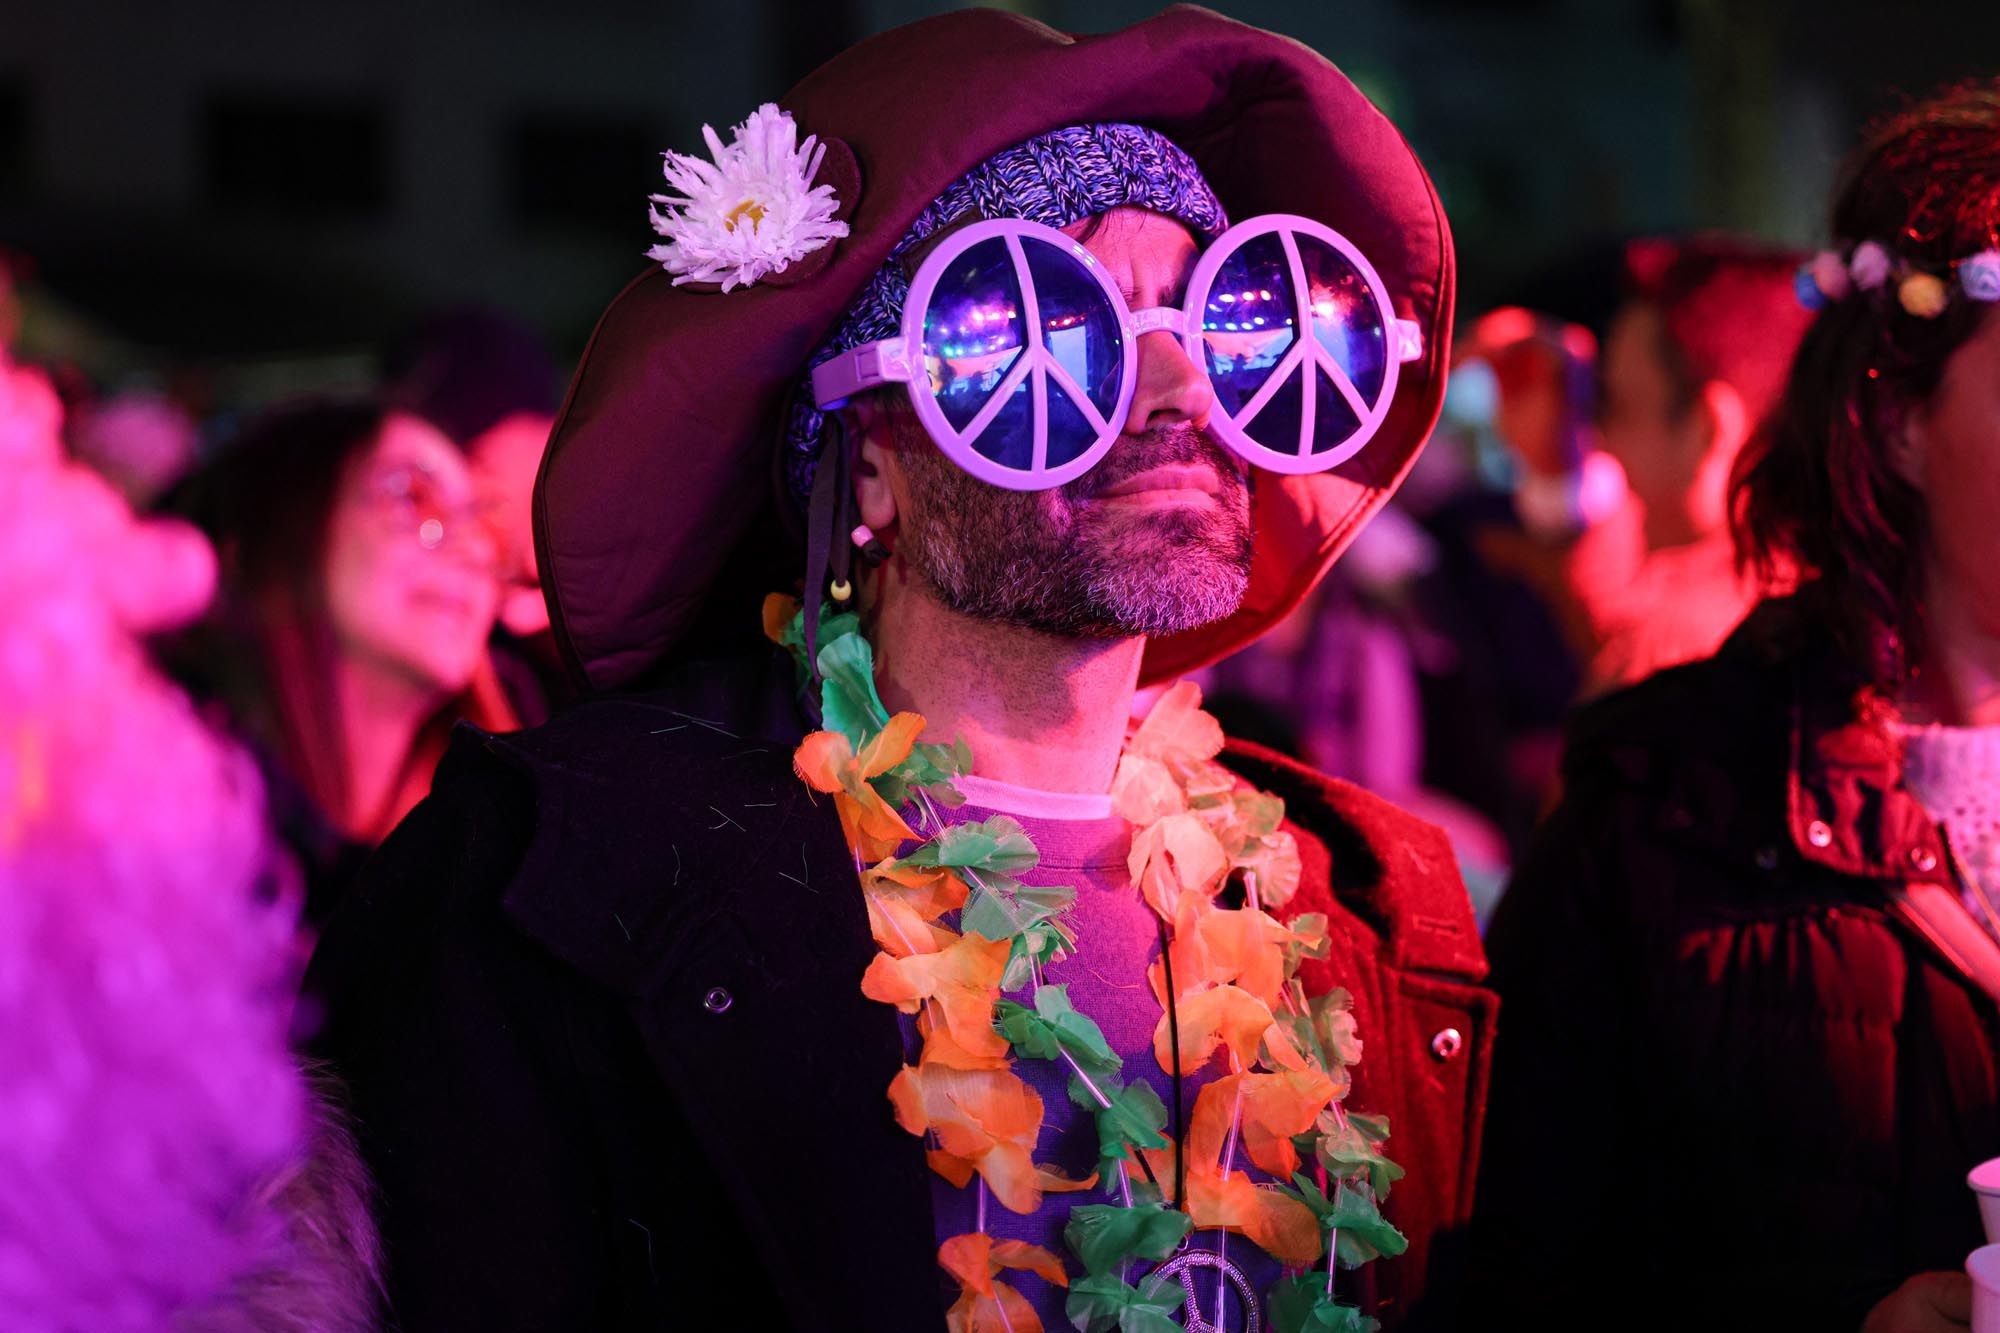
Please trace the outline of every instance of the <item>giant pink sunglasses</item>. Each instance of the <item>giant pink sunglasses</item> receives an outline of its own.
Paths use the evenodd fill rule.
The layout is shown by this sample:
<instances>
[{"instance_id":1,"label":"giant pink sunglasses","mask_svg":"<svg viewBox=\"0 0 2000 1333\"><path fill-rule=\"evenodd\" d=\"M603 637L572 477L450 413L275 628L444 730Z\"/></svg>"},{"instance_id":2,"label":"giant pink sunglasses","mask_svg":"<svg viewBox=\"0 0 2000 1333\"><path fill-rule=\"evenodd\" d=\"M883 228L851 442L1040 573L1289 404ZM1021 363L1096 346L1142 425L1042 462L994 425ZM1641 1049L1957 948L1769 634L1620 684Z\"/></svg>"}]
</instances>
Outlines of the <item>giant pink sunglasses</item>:
<instances>
[{"instance_id":1,"label":"giant pink sunglasses","mask_svg":"<svg viewBox=\"0 0 2000 1333\"><path fill-rule=\"evenodd\" d=\"M820 409L840 407L855 393L892 383L904 383L920 421L942 451L972 476L1007 489L1032 490L1061 485L1094 467L1122 434L1136 390L1138 337L1156 331L1174 334L1215 390L1209 429L1241 457L1272 472L1299 474L1328 470L1356 454L1378 430L1393 400L1400 364L1422 356L1421 328L1395 315L1381 278L1358 249L1336 232L1304 216L1269 213L1232 226L1200 256L1181 305L1132 311L1099 260L1079 242L1050 227L1013 218L976 223L949 234L918 266L906 300L900 336L854 347L815 367L811 380Z\"/></svg>"}]
</instances>

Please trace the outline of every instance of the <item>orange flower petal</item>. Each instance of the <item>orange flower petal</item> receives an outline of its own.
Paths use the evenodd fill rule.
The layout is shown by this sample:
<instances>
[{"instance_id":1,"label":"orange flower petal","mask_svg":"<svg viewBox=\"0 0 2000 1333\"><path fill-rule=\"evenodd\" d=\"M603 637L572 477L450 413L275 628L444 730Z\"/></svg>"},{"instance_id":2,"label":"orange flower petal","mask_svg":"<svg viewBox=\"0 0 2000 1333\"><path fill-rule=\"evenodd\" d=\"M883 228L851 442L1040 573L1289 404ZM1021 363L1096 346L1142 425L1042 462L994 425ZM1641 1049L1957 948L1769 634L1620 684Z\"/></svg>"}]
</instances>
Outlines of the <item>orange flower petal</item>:
<instances>
[{"instance_id":1,"label":"orange flower petal","mask_svg":"<svg viewBox=\"0 0 2000 1333\"><path fill-rule=\"evenodd\" d=\"M891 1083L890 1096L900 1124L911 1133L934 1132L942 1152L969 1161L987 1182L997 1200L1014 1212L1029 1213L1040 1205L1041 1189L1031 1154L1045 1110L1040 1096L1009 1069L959 1070L936 1062L903 1069Z\"/></svg>"},{"instance_id":2,"label":"orange flower petal","mask_svg":"<svg viewBox=\"0 0 2000 1333\"><path fill-rule=\"evenodd\" d=\"M879 946L896 958L916 953L936 953L958 937L956 933L931 925L946 912L962 907L969 891L965 883L949 870L907 866L893 859L886 859L862 872L861 883L870 918L871 932Z\"/></svg>"},{"instance_id":3,"label":"orange flower petal","mask_svg":"<svg viewBox=\"0 0 2000 1333\"><path fill-rule=\"evenodd\" d=\"M1174 959L1177 985L1184 989L1232 983L1250 993L1268 1008L1276 1009L1284 979L1284 946L1292 932L1266 913L1252 909L1217 909L1203 903L1207 910L1189 911L1189 904L1197 900L1184 897L1176 928L1176 945L1189 935L1198 938L1199 946L1186 946L1190 959L1185 968L1178 952Z\"/></svg>"},{"instance_id":4,"label":"orange flower petal","mask_svg":"<svg viewBox=\"0 0 2000 1333\"><path fill-rule=\"evenodd\" d=\"M938 1262L965 1290L985 1295L992 1294L992 1278L997 1270L993 1260L993 1242L990 1236L975 1232L948 1238L938 1249Z\"/></svg>"},{"instance_id":5,"label":"orange flower petal","mask_svg":"<svg viewBox=\"0 0 2000 1333\"><path fill-rule=\"evenodd\" d=\"M918 1029L923 1045L919 1063L926 1065L935 1063L962 1070L1001 1069L1008 1067L1008 1045L1002 1040L998 1050L968 1050L955 1039L948 1025L932 1018L933 1008L927 1006L918 1019Z\"/></svg>"},{"instance_id":6,"label":"orange flower petal","mask_svg":"<svg viewBox=\"0 0 2000 1333\"><path fill-rule=\"evenodd\" d=\"M865 860L877 860L894 854L902 844L917 837L898 812L887 804L874 789L863 783L858 798L844 790L834 792L834 800L848 844Z\"/></svg>"},{"instance_id":7,"label":"orange flower petal","mask_svg":"<svg viewBox=\"0 0 2000 1333\"><path fill-rule=\"evenodd\" d=\"M1301 1165L1291 1137L1310 1131L1335 1092L1332 1081L1316 1069L1294 1071L1232 1074L1208 1084L1199 1093L1190 1128L1190 1153L1194 1160L1217 1162L1232 1118L1237 1120L1241 1144L1253 1162L1266 1173L1283 1181Z\"/></svg>"},{"instance_id":8,"label":"orange flower petal","mask_svg":"<svg viewBox=\"0 0 2000 1333\"><path fill-rule=\"evenodd\" d=\"M994 941L977 934L957 936L947 948L937 953L898 959L878 955L864 976L863 989L867 997L892 1004L907 999L938 997L952 990L970 990L980 994L995 989L1003 976L1010 948L1008 940Z\"/></svg>"},{"instance_id":9,"label":"orange flower petal","mask_svg":"<svg viewBox=\"0 0 2000 1333\"><path fill-rule=\"evenodd\" d=\"M861 775L865 778L876 777L906 760L927 723L923 716L912 712L902 712L893 716L883 728L865 742L858 756Z\"/></svg>"},{"instance_id":10,"label":"orange flower petal","mask_svg":"<svg viewBox=\"0 0 2000 1333\"><path fill-rule=\"evenodd\" d=\"M893 1079L887 1091L899 1125L912 1135L921 1135L927 1130L929 1122L923 1086L918 1080L914 1069L905 1066Z\"/></svg>"},{"instance_id":11,"label":"orange flower petal","mask_svg":"<svg viewBox=\"0 0 2000 1333\"><path fill-rule=\"evenodd\" d=\"M826 794L844 790L843 775L854 758L852 747L846 736L838 732L822 730L808 735L795 750L794 767L799 777L815 790Z\"/></svg>"},{"instance_id":12,"label":"orange flower petal","mask_svg":"<svg viewBox=\"0 0 2000 1333\"><path fill-rule=\"evenodd\" d=\"M870 893L865 895L872 937L880 948L891 957L901 958L916 954L934 954L946 948L958 937L954 932L930 923L905 899Z\"/></svg>"},{"instance_id":13,"label":"orange flower petal","mask_svg":"<svg viewBox=\"0 0 2000 1333\"><path fill-rule=\"evenodd\" d=\"M958 937L942 950L900 957L879 953L864 974L861 990L869 999L894 1004L905 1013L916 1013L933 1000L956 1044L976 1056L1005 1056L1009 1046L993 1026L994 1005L1011 946L1009 941L991 941L975 934Z\"/></svg>"},{"instance_id":14,"label":"orange flower petal","mask_svg":"<svg viewBox=\"0 0 2000 1333\"><path fill-rule=\"evenodd\" d=\"M768 639L774 644L782 643L785 631L800 609L799 599L780 593L771 593L765 598L762 609L763 628Z\"/></svg>"},{"instance_id":15,"label":"orange flower petal","mask_svg":"<svg viewBox=\"0 0 2000 1333\"><path fill-rule=\"evenodd\" d=\"M947 867L932 868L912 865L893 859L886 859L862 873L863 888L874 894L902 898L926 920L934 920L946 912L963 908L969 893L969 887L955 871Z\"/></svg>"},{"instance_id":16,"label":"orange flower petal","mask_svg":"<svg viewBox=\"0 0 2000 1333\"><path fill-rule=\"evenodd\" d=\"M1142 829L1134 839L1127 861L1129 874L1157 915L1173 922L1181 895L1188 892L1211 898L1219 890L1229 867L1227 855L1217 838L1197 814L1186 813L1171 815Z\"/></svg>"},{"instance_id":17,"label":"orange flower petal","mask_svg":"<svg viewBox=\"0 0 2000 1333\"><path fill-rule=\"evenodd\" d=\"M947 1333L1044 1333L1044 1327L1032 1306L1009 1284L996 1282L991 1297L968 1291L947 1311Z\"/></svg>"},{"instance_id":18,"label":"orange flower petal","mask_svg":"<svg viewBox=\"0 0 2000 1333\"><path fill-rule=\"evenodd\" d=\"M1081 1192L1092 1188L1099 1182L1099 1173L1093 1172L1087 1177L1079 1179L1069 1177L1053 1167L1041 1164L1037 1169L1037 1185L1043 1193L1058 1193Z\"/></svg>"},{"instance_id":19,"label":"orange flower petal","mask_svg":"<svg viewBox=\"0 0 2000 1333\"><path fill-rule=\"evenodd\" d=\"M1271 1187L1260 1187L1240 1172L1225 1178L1216 1170L1205 1166L1191 1165L1186 1178L1188 1210L1197 1229L1223 1229L1243 1234L1288 1267L1305 1267L1314 1263L1321 1254L1321 1232L1315 1215L1303 1204Z\"/></svg>"},{"instance_id":20,"label":"orange flower petal","mask_svg":"<svg viewBox=\"0 0 2000 1333\"><path fill-rule=\"evenodd\" d=\"M1045 1248L1016 1240L1004 1240L992 1243L990 1259L996 1273L1000 1269L1014 1269L1034 1272L1053 1284L1064 1287L1068 1285L1067 1274L1061 1259Z\"/></svg>"},{"instance_id":21,"label":"orange flower petal","mask_svg":"<svg viewBox=\"0 0 2000 1333\"><path fill-rule=\"evenodd\" d=\"M893 854L902 843L917 836L900 815L864 780L907 758L909 743L921 730L924 721L915 714L899 714L884 731L871 740L858 757L843 733L822 730L808 735L795 752L794 767L800 778L815 790L832 794L848 844L870 862ZM901 755L882 763L884 756L893 755L900 744ZM870 762L881 763L872 773L867 767Z\"/></svg>"},{"instance_id":22,"label":"orange flower petal","mask_svg":"<svg viewBox=\"0 0 2000 1333\"><path fill-rule=\"evenodd\" d=\"M1274 1059L1290 1068L1301 1062L1296 1050L1274 1023L1270 1009L1258 999L1235 985L1224 985L1182 997L1177 1004L1181 1068L1188 1073L1206 1064L1218 1048L1227 1048L1239 1069L1248 1069L1256 1063L1260 1044L1269 1036ZM1161 1016L1153 1041L1156 1058L1163 1070L1172 1070L1174 1055L1172 1032L1166 1013Z\"/></svg>"},{"instance_id":23,"label":"orange flower petal","mask_svg":"<svg viewBox=\"0 0 2000 1333\"><path fill-rule=\"evenodd\" d=\"M970 1182L975 1172L972 1162L939 1149L931 1149L926 1151L926 1160L931 1169L956 1187L962 1189Z\"/></svg>"},{"instance_id":24,"label":"orange flower petal","mask_svg":"<svg viewBox=\"0 0 2000 1333\"><path fill-rule=\"evenodd\" d=\"M1029 1215L1038 1210L1042 1200L1038 1171L1027 1148L1012 1140L997 1141L978 1161L977 1166L997 1202L1016 1214Z\"/></svg>"},{"instance_id":25,"label":"orange flower petal","mask_svg":"<svg viewBox=\"0 0 2000 1333\"><path fill-rule=\"evenodd\" d=\"M1223 749L1224 735L1221 726L1214 717L1201 710L1201 690L1195 682L1181 679L1161 696L1128 742L1127 752L1151 758L1189 763L1211 759Z\"/></svg>"}]
</instances>

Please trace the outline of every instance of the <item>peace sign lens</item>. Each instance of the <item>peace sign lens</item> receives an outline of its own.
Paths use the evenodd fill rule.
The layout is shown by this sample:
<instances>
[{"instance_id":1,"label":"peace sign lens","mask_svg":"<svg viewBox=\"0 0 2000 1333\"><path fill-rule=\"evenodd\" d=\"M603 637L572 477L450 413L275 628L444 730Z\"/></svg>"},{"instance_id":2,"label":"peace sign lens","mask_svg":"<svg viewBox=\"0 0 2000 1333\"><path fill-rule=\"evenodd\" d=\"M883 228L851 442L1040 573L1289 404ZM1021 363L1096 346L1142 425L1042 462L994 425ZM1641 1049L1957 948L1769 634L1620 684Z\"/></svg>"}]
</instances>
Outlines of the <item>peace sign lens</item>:
<instances>
[{"instance_id":1,"label":"peace sign lens","mask_svg":"<svg viewBox=\"0 0 2000 1333\"><path fill-rule=\"evenodd\" d=\"M1217 397L1209 428L1242 456L1267 470L1293 474L1323 471L1354 455L1378 429L1393 397L1399 362L1413 357L1420 345L1415 326L1395 319L1379 278L1358 251L1340 235L1302 216L1268 215L1232 227L1198 262L1188 293L1187 351L1207 373Z\"/></svg>"},{"instance_id":2,"label":"peace sign lens","mask_svg":"<svg viewBox=\"0 0 2000 1333\"><path fill-rule=\"evenodd\" d=\"M1008 488L1037 489L1060 484L1092 467L1115 440L1132 391L1134 355L1122 325L1122 303L1094 256L1061 233L1018 223L981 223L947 240L951 253L935 252L921 268L905 311L922 311L921 354L930 394L912 394L920 418L947 455L973 475Z\"/></svg>"}]
</instances>

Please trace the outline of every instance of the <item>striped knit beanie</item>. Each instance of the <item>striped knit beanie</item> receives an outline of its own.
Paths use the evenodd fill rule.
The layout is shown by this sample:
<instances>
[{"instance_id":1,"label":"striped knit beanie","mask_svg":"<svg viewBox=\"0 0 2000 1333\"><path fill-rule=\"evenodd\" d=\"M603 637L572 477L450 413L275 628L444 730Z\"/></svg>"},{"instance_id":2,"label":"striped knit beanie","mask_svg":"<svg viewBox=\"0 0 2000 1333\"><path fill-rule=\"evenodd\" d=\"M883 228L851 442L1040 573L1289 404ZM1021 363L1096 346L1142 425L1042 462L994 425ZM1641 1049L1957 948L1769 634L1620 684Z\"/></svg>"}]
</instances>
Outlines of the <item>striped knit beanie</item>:
<instances>
[{"instance_id":1,"label":"striped knit beanie","mask_svg":"<svg viewBox=\"0 0 2000 1333\"><path fill-rule=\"evenodd\" d=\"M1123 205L1140 207L1177 219L1207 242L1228 226L1224 209L1191 157L1157 131L1131 124L1110 123L1067 127L1048 132L988 158L951 184L921 213L812 357L791 400L785 427L784 464L791 493L802 502L810 492L819 453L823 414L812 404L810 368L858 345L898 336L910 279L902 257L939 231L960 221L1018 218L1057 228Z\"/></svg>"}]
</instances>

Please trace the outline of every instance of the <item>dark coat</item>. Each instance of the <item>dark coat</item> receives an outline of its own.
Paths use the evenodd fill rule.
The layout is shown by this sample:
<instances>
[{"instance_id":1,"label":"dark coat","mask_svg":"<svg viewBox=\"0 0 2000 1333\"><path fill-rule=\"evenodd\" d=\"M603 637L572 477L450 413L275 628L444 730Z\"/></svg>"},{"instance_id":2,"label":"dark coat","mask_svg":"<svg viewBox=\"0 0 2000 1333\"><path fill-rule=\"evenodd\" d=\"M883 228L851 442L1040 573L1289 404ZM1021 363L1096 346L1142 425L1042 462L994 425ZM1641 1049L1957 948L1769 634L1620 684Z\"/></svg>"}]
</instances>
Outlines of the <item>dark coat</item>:
<instances>
[{"instance_id":1,"label":"dark coat","mask_svg":"<svg viewBox=\"0 0 2000 1333\"><path fill-rule=\"evenodd\" d=\"M796 721L735 718L660 696L587 702L538 731L496 737L462 727L428 798L389 840L322 942L307 987L327 1008L321 1045L350 1083L362 1146L378 1178L391 1294L405 1329L591 1330L685 1328L696 1311L737 1310L744 1328L939 1329L945 1304L921 1142L894 1125L885 1091L902 1058L894 1012L861 996L858 981L875 950L837 819L790 771ZM1439 1254L1433 1242L1468 1217L1494 1010L1471 913L1442 834L1374 798L1267 753L1243 752L1231 764L1287 800L1307 876L1293 909L1331 912L1335 950L1306 980L1353 991L1366 1050L1350 1105L1392 1116L1391 1152L1410 1170L1386 1210L1413 1239L1410 1254L1366 1269L1390 1318L1413 1307Z\"/></svg>"},{"instance_id":2,"label":"dark coat","mask_svg":"<svg viewBox=\"0 0 2000 1333\"><path fill-rule=\"evenodd\" d=\"M1505 1004L1474 1237L1475 1300L1545 1327L1678 1327L1854 1330L1874 1303L1915 1271L1957 1269L1983 1236L1965 1171L2000 1151L1995 1002L1950 955L1929 940L1898 894L1951 886L1949 856L1934 824L1900 784L1898 748L1800 602L1762 606L1711 660L1666 672L1588 709L1574 723L1566 768L1566 799L1542 831L1488 931L1494 982Z\"/></svg>"}]
</instances>

